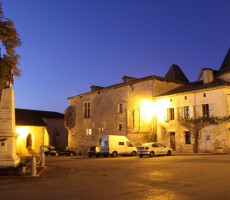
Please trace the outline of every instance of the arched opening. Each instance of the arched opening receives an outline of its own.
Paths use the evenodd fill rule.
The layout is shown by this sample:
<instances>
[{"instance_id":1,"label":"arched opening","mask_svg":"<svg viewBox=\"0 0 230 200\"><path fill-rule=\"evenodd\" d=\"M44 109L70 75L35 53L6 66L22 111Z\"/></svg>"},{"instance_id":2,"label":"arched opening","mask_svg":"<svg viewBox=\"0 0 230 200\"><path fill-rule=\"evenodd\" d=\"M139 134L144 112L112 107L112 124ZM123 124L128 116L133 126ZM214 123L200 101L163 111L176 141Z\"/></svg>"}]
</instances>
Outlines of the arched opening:
<instances>
[{"instance_id":1,"label":"arched opening","mask_svg":"<svg viewBox=\"0 0 230 200\"><path fill-rule=\"evenodd\" d=\"M28 134L26 140L26 146L27 150L28 148L32 148L32 135L30 134Z\"/></svg>"}]
</instances>

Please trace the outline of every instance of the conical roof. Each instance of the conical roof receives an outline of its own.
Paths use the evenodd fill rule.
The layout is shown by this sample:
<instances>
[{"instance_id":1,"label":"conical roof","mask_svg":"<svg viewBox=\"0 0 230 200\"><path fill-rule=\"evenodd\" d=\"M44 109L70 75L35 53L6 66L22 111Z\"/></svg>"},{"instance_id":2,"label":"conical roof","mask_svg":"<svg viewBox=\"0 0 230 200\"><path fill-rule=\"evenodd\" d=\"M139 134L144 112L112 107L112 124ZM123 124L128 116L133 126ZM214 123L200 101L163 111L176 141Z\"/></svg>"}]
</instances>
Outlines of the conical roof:
<instances>
[{"instance_id":1,"label":"conical roof","mask_svg":"<svg viewBox=\"0 0 230 200\"><path fill-rule=\"evenodd\" d=\"M179 66L175 64L171 65L171 66L168 72L166 73L165 78L166 80L173 81L179 81L187 83L189 83L189 81Z\"/></svg>"},{"instance_id":2,"label":"conical roof","mask_svg":"<svg viewBox=\"0 0 230 200\"><path fill-rule=\"evenodd\" d=\"M227 53L221 66L219 70L219 75L227 72L230 72L230 47Z\"/></svg>"}]
</instances>

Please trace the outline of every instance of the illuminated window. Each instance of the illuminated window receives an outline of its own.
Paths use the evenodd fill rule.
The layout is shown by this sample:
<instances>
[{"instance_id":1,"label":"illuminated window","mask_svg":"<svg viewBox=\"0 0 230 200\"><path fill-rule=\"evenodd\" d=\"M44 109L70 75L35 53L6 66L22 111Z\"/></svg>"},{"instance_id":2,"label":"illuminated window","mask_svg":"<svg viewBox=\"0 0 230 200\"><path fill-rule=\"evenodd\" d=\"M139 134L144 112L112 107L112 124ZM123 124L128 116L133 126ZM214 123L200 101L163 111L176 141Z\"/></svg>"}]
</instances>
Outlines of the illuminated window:
<instances>
[{"instance_id":1,"label":"illuminated window","mask_svg":"<svg viewBox=\"0 0 230 200\"><path fill-rule=\"evenodd\" d=\"M184 109L184 117L185 119L189 119L190 117L190 111L189 106L185 106Z\"/></svg>"},{"instance_id":2,"label":"illuminated window","mask_svg":"<svg viewBox=\"0 0 230 200\"><path fill-rule=\"evenodd\" d=\"M202 107L202 116L207 118L208 116L209 118L209 104L203 104Z\"/></svg>"},{"instance_id":3,"label":"illuminated window","mask_svg":"<svg viewBox=\"0 0 230 200\"><path fill-rule=\"evenodd\" d=\"M86 135L92 135L92 129L86 129Z\"/></svg>"},{"instance_id":4,"label":"illuminated window","mask_svg":"<svg viewBox=\"0 0 230 200\"><path fill-rule=\"evenodd\" d=\"M172 120L174 120L175 116L174 118L174 108L168 108L167 111L167 116L169 121Z\"/></svg>"},{"instance_id":5,"label":"illuminated window","mask_svg":"<svg viewBox=\"0 0 230 200\"><path fill-rule=\"evenodd\" d=\"M90 102L86 102L85 104L84 102L84 118L90 118Z\"/></svg>"},{"instance_id":6,"label":"illuminated window","mask_svg":"<svg viewBox=\"0 0 230 200\"><path fill-rule=\"evenodd\" d=\"M189 131L185 131L185 144L191 144L191 133Z\"/></svg>"}]
</instances>

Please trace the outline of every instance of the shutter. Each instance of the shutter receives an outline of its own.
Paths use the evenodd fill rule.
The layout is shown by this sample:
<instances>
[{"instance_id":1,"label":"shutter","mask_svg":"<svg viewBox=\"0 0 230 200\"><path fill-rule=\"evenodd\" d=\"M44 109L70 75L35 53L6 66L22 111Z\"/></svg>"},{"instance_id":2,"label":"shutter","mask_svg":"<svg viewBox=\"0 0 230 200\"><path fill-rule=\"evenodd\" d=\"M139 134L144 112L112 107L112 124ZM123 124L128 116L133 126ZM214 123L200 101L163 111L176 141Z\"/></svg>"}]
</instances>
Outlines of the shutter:
<instances>
[{"instance_id":1,"label":"shutter","mask_svg":"<svg viewBox=\"0 0 230 200\"><path fill-rule=\"evenodd\" d=\"M209 104L209 115L210 117L213 116L214 112L213 114L213 104Z\"/></svg>"},{"instance_id":2,"label":"shutter","mask_svg":"<svg viewBox=\"0 0 230 200\"><path fill-rule=\"evenodd\" d=\"M177 110L177 118L180 119L178 118L183 118L183 107L178 107Z\"/></svg>"}]
</instances>

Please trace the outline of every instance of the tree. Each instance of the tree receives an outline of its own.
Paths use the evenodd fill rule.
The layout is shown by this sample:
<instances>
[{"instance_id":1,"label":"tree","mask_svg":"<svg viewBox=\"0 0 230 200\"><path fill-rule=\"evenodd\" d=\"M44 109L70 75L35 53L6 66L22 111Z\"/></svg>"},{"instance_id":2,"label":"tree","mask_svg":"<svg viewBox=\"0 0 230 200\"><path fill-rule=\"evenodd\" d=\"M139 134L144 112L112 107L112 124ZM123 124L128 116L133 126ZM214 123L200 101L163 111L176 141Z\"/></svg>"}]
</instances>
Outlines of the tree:
<instances>
[{"instance_id":1,"label":"tree","mask_svg":"<svg viewBox=\"0 0 230 200\"><path fill-rule=\"evenodd\" d=\"M222 117L218 117L213 116L209 117L205 117L193 118L189 119L179 118L179 123L186 128L191 131L194 136L194 153L197 153L198 151L198 147L199 133L201 129L209 125L217 125L227 121L230 122L230 116Z\"/></svg>"},{"instance_id":2,"label":"tree","mask_svg":"<svg viewBox=\"0 0 230 200\"><path fill-rule=\"evenodd\" d=\"M9 81L13 83L13 76L20 76L21 72L17 66L19 63L20 56L16 54L15 49L17 47L21 45L21 42L19 36L16 29L15 29L13 21L5 17L2 8L2 4L0 1L0 39L2 43L1 46L5 47L5 54L2 55L4 56L0 56L0 90L6 87L6 81Z\"/></svg>"}]
</instances>

